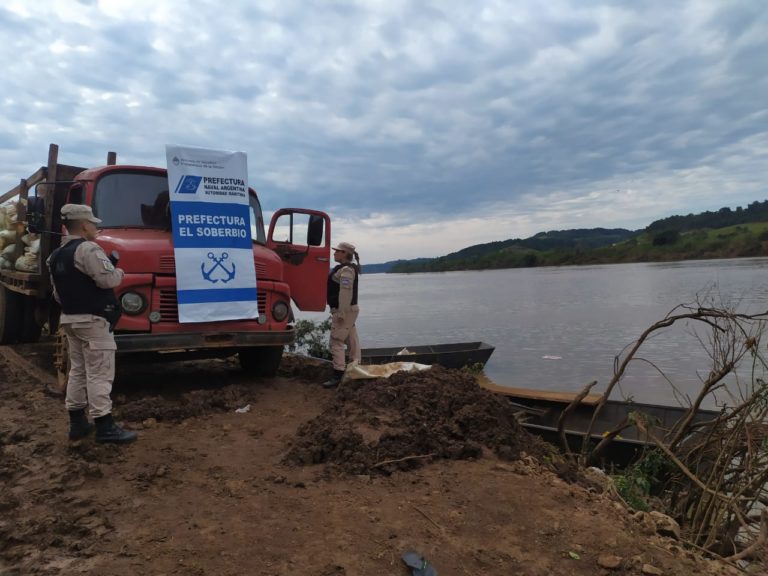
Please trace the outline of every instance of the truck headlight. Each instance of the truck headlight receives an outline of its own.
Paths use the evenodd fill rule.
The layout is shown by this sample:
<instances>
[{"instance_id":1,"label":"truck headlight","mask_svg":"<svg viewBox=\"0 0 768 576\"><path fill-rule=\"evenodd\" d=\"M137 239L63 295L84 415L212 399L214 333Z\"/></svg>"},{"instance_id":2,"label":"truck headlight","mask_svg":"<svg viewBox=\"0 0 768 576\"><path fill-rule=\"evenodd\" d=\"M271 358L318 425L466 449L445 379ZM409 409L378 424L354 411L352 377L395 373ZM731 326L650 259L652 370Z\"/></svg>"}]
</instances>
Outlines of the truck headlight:
<instances>
[{"instance_id":1,"label":"truck headlight","mask_svg":"<svg viewBox=\"0 0 768 576\"><path fill-rule=\"evenodd\" d=\"M281 322L287 318L289 313L289 307L287 303L283 301L279 301L274 303L272 307L272 316L276 321Z\"/></svg>"},{"instance_id":2,"label":"truck headlight","mask_svg":"<svg viewBox=\"0 0 768 576\"><path fill-rule=\"evenodd\" d=\"M138 315L144 310L146 305L143 297L139 293L133 292L127 292L121 295L120 302L122 311L126 314L131 315Z\"/></svg>"}]
</instances>

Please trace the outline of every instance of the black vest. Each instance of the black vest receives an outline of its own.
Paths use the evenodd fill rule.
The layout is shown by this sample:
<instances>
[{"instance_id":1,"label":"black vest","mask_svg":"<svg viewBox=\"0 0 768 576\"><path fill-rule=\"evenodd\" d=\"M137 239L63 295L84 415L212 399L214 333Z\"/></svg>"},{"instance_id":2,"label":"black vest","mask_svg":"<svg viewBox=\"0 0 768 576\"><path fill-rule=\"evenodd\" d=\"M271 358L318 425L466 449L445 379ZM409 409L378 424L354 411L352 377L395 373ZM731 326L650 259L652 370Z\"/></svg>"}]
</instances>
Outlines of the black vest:
<instances>
[{"instance_id":1,"label":"black vest","mask_svg":"<svg viewBox=\"0 0 768 576\"><path fill-rule=\"evenodd\" d=\"M93 279L76 268L74 261L75 252L80 244L86 241L84 238L71 241L54 251L50 258L50 268L52 279L60 300L63 312L67 314L91 314L103 317L114 327L120 316L120 309L113 289L98 287Z\"/></svg>"},{"instance_id":2,"label":"black vest","mask_svg":"<svg viewBox=\"0 0 768 576\"><path fill-rule=\"evenodd\" d=\"M355 272L355 276L353 286L352 305L356 305L358 301L358 284L359 272L358 267L354 264L349 263L347 264L340 264L333 268L328 276L327 287L327 303L332 308L339 308L339 301L340 283L333 280L333 275L340 269L345 266L351 267Z\"/></svg>"}]
</instances>

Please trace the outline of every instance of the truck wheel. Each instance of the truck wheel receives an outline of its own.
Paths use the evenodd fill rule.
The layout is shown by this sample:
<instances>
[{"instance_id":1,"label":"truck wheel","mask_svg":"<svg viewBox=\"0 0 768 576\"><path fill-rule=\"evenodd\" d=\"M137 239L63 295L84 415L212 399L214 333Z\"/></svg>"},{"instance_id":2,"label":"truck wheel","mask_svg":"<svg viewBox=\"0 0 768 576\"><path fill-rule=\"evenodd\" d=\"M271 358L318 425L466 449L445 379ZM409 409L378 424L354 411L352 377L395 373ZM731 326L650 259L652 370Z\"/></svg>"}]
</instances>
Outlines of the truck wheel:
<instances>
[{"instance_id":1,"label":"truck wheel","mask_svg":"<svg viewBox=\"0 0 768 576\"><path fill-rule=\"evenodd\" d=\"M272 377L276 375L282 358L283 346L267 346L262 347L245 348L238 352L239 361L244 371L250 375L264 377Z\"/></svg>"},{"instance_id":2,"label":"truck wheel","mask_svg":"<svg viewBox=\"0 0 768 576\"><path fill-rule=\"evenodd\" d=\"M19 342L21 334L21 323L23 311L23 304L22 295L10 290L4 286L0 286L0 344L14 344Z\"/></svg>"},{"instance_id":3,"label":"truck wheel","mask_svg":"<svg viewBox=\"0 0 768 576\"><path fill-rule=\"evenodd\" d=\"M21 343L34 343L39 341L42 329L42 326L37 321L35 312L37 304L37 299L32 296L21 295L21 306L22 310L20 322L20 330L19 337Z\"/></svg>"}]
</instances>

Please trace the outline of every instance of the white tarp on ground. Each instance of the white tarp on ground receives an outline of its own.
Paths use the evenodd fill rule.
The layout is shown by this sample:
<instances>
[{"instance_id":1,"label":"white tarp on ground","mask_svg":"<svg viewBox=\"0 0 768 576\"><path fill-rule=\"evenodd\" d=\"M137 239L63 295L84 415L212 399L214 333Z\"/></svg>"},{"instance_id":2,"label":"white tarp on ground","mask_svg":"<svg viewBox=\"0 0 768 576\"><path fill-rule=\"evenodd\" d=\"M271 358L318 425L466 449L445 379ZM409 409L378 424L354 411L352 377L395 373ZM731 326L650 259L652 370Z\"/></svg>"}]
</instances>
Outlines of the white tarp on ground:
<instances>
[{"instance_id":1,"label":"white tarp on ground","mask_svg":"<svg viewBox=\"0 0 768 576\"><path fill-rule=\"evenodd\" d=\"M419 371L428 369L432 366L411 362L393 362L391 363L376 365L354 365L347 369L344 379L363 379L386 378L397 372L404 371Z\"/></svg>"},{"instance_id":2,"label":"white tarp on ground","mask_svg":"<svg viewBox=\"0 0 768 576\"><path fill-rule=\"evenodd\" d=\"M256 279L251 234L246 154L242 152L231 152L199 148L167 145L166 149L176 273L179 322L201 322L258 318Z\"/></svg>"}]
</instances>

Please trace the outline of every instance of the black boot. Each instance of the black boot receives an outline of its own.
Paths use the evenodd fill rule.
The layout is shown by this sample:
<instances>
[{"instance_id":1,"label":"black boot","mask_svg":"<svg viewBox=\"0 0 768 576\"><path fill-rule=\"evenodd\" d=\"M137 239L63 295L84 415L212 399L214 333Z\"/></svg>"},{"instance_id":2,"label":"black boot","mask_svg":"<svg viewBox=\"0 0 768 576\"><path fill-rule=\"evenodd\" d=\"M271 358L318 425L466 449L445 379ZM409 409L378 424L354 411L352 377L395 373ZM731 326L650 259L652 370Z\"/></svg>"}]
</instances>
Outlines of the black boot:
<instances>
[{"instance_id":1,"label":"black boot","mask_svg":"<svg viewBox=\"0 0 768 576\"><path fill-rule=\"evenodd\" d=\"M88 420L84 409L83 409L69 411L69 422L70 420L69 437L70 440L77 440L87 437L92 432L94 427Z\"/></svg>"},{"instance_id":2,"label":"black boot","mask_svg":"<svg viewBox=\"0 0 768 576\"><path fill-rule=\"evenodd\" d=\"M137 440L137 432L127 431L116 424L111 414L106 415L95 419L96 429L95 441L101 443L113 443L122 444L131 442Z\"/></svg>"},{"instance_id":3,"label":"black boot","mask_svg":"<svg viewBox=\"0 0 768 576\"><path fill-rule=\"evenodd\" d=\"M322 384L323 387L329 389L337 387L341 382L345 372L344 370L338 370L334 369L332 377L327 381Z\"/></svg>"}]
</instances>

